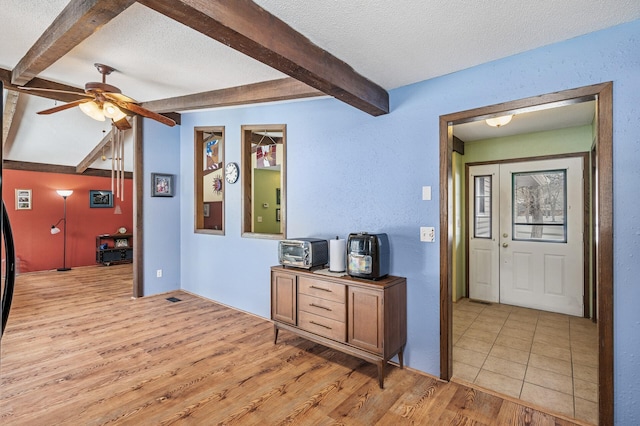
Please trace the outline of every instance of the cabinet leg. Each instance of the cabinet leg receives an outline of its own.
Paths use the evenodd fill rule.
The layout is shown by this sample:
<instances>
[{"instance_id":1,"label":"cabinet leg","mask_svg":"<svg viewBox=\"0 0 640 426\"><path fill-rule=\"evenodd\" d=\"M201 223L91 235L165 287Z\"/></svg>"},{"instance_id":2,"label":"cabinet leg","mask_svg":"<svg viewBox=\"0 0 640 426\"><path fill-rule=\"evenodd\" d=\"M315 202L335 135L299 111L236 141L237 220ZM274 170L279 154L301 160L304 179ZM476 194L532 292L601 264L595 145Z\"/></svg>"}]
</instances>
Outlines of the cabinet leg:
<instances>
[{"instance_id":1,"label":"cabinet leg","mask_svg":"<svg viewBox=\"0 0 640 426\"><path fill-rule=\"evenodd\" d=\"M380 389L383 389L384 379L384 370L386 362L386 360L383 360L378 362L378 373L379 385Z\"/></svg>"},{"instance_id":2,"label":"cabinet leg","mask_svg":"<svg viewBox=\"0 0 640 426\"><path fill-rule=\"evenodd\" d=\"M398 354L399 365L402 370L403 368L403 356L404 346L402 346Z\"/></svg>"},{"instance_id":3,"label":"cabinet leg","mask_svg":"<svg viewBox=\"0 0 640 426\"><path fill-rule=\"evenodd\" d=\"M274 344L278 343L277 342L278 334L278 330L279 332L277 325L274 324Z\"/></svg>"}]
</instances>

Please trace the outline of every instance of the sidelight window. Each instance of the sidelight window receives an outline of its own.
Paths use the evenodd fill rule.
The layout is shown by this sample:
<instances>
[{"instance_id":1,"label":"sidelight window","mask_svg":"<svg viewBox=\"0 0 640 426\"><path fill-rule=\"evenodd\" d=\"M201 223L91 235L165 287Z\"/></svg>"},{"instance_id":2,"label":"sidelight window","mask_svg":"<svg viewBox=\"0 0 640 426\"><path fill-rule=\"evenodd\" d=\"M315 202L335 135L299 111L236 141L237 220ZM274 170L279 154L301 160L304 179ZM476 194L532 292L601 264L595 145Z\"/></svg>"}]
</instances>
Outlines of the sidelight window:
<instances>
[{"instance_id":1,"label":"sidelight window","mask_svg":"<svg viewBox=\"0 0 640 426\"><path fill-rule=\"evenodd\" d=\"M491 227L492 221L492 213L491 209L492 203L492 194L491 192L492 178L491 174L484 176L474 176L474 200L475 204L474 211L474 238L485 238L490 239L492 235L492 231Z\"/></svg>"}]
</instances>

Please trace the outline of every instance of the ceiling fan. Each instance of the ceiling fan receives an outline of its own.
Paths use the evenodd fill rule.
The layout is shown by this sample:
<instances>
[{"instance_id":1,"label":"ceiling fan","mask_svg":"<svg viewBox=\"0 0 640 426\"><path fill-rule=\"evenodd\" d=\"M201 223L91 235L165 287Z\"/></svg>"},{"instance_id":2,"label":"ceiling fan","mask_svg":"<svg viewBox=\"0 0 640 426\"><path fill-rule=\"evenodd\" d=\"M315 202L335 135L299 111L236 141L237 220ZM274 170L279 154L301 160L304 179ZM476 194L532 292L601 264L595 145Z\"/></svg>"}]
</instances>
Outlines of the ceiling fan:
<instances>
[{"instance_id":1,"label":"ceiling fan","mask_svg":"<svg viewBox=\"0 0 640 426\"><path fill-rule=\"evenodd\" d=\"M78 106L85 114L99 121L105 121L105 118L110 118L118 129L124 130L131 127L125 116L135 114L152 119L171 127L175 126L175 121L167 117L139 106L136 101L122 94L121 89L106 83L106 77L115 69L107 65L96 63L95 66L102 75L102 82L89 82L85 84L84 93L52 89L29 87L20 88L31 91L40 91L73 94L84 98L38 112L38 114L51 114Z\"/></svg>"}]
</instances>

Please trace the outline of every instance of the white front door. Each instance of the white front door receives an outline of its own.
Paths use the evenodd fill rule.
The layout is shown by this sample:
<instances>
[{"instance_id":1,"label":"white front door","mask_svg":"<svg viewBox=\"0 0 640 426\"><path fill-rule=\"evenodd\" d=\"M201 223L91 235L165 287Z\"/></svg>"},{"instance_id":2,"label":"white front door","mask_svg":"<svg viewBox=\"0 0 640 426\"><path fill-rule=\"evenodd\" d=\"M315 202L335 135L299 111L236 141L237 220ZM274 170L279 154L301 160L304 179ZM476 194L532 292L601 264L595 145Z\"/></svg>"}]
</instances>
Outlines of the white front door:
<instances>
[{"instance_id":1,"label":"white front door","mask_svg":"<svg viewBox=\"0 0 640 426\"><path fill-rule=\"evenodd\" d=\"M581 158L565 158L553 160L546 160L470 167L469 279L470 297L490 301L580 316L583 316L583 167ZM488 204L478 187L492 166L495 177L491 179L491 199L499 199ZM490 220L482 218L481 203L491 207ZM492 223L491 231L483 233L481 225L486 222Z\"/></svg>"}]
</instances>

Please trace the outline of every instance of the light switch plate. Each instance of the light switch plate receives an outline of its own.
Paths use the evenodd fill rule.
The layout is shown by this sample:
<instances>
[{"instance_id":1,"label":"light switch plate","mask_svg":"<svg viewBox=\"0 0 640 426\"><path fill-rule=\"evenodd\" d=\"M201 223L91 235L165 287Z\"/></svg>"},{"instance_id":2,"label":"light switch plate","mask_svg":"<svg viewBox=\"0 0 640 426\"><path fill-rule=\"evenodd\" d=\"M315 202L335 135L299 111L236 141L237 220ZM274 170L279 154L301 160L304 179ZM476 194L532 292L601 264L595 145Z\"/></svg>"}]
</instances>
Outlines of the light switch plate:
<instances>
[{"instance_id":1,"label":"light switch plate","mask_svg":"<svg viewBox=\"0 0 640 426\"><path fill-rule=\"evenodd\" d=\"M422 200L431 200L431 186L423 186L422 189Z\"/></svg>"},{"instance_id":2,"label":"light switch plate","mask_svg":"<svg viewBox=\"0 0 640 426\"><path fill-rule=\"evenodd\" d=\"M433 227L420 227L420 241L425 242L434 242L435 240L435 228Z\"/></svg>"}]
</instances>

